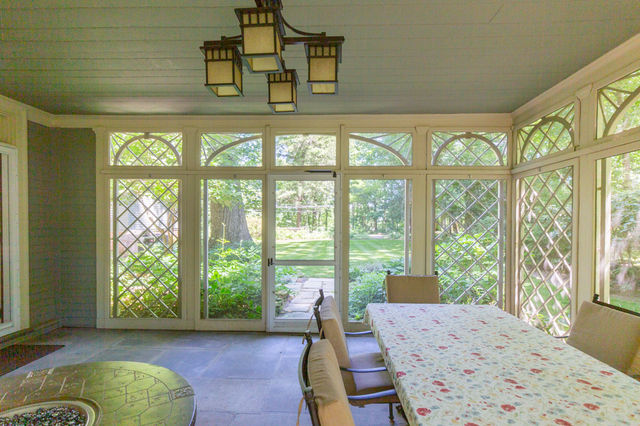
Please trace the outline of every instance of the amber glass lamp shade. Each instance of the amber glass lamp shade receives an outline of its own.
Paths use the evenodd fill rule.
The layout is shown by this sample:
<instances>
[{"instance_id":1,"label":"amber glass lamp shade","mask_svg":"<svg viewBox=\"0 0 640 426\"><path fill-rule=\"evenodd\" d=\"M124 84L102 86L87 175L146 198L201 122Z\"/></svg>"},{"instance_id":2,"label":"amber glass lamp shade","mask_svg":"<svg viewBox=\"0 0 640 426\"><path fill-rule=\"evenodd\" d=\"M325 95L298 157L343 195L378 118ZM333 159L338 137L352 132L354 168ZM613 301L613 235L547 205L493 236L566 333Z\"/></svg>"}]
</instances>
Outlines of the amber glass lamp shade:
<instances>
[{"instance_id":1,"label":"amber glass lamp shade","mask_svg":"<svg viewBox=\"0 0 640 426\"><path fill-rule=\"evenodd\" d=\"M284 70L282 59L283 43L282 37L283 30L278 9L266 8L251 8L249 9L236 9L236 14L239 20L242 34L242 60L250 73L272 73L277 72L282 73Z\"/></svg>"},{"instance_id":2,"label":"amber glass lamp shade","mask_svg":"<svg viewBox=\"0 0 640 426\"><path fill-rule=\"evenodd\" d=\"M235 46L229 46L225 47L219 46L207 46L206 44L203 48L205 53L206 73L206 85L217 97L226 97L243 96L242 89L242 65L239 53Z\"/></svg>"},{"instance_id":3,"label":"amber glass lamp shade","mask_svg":"<svg viewBox=\"0 0 640 426\"><path fill-rule=\"evenodd\" d=\"M309 93L313 95L338 95L338 63L340 62L341 46L338 44L305 44L308 64L308 85Z\"/></svg>"},{"instance_id":4,"label":"amber glass lamp shade","mask_svg":"<svg viewBox=\"0 0 640 426\"><path fill-rule=\"evenodd\" d=\"M286 70L282 73L267 74L269 94L269 100L268 104L274 113L293 113L297 112L297 87L299 84L297 73L295 70Z\"/></svg>"}]
</instances>

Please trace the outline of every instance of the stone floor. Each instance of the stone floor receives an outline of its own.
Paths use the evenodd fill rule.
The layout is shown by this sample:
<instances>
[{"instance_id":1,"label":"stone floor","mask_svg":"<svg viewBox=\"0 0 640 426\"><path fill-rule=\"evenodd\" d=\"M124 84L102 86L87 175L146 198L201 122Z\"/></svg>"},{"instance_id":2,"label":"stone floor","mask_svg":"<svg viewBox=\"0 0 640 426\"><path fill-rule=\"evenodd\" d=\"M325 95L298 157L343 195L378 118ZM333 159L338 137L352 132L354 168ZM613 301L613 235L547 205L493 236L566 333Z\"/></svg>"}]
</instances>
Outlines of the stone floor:
<instances>
[{"instance_id":1,"label":"stone floor","mask_svg":"<svg viewBox=\"0 0 640 426\"><path fill-rule=\"evenodd\" d=\"M296 424L298 405L301 395L297 377L297 366L302 347L302 336L280 334L113 330L62 328L27 343L65 344L63 348L6 375L24 374L29 371L77 363L120 360L146 362L163 366L179 373L192 385L196 393L198 408L197 425L228 426L280 426ZM407 425L397 414L394 422L387 418L388 405L371 405L365 408L351 407L356 425L378 426ZM379 351L376 341L370 336L349 337L351 353ZM308 413L303 410L300 425L310 426Z\"/></svg>"},{"instance_id":2,"label":"stone floor","mask_svg":"<svg viewBox=\"0 0 640 426\"><path fill-rule=\"evenodd\" d=\"M334 295L334 279L330 278L310 278L303 281L289 284L287 286L293 293L294 297L285 305L281 314L276 317L279 319L308 319L313 314L312 307L315 301L319 296L319 289L323 289L325 296Z\"/></svg>"}]
</instances>

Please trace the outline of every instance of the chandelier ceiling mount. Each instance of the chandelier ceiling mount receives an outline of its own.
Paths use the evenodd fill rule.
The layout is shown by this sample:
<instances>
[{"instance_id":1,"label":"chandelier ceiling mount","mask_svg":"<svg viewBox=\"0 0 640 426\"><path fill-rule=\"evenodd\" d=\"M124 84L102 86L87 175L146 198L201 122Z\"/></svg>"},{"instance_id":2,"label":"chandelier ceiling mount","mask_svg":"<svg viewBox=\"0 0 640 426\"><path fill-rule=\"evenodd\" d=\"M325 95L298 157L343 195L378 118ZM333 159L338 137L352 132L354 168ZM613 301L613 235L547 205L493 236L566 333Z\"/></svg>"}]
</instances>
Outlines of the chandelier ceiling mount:
<instances>
[{"instance_id":1,"label":"chandelier ceiling mount","mask_svg":"<svg viewBox=\"0 0 640 426\"><path fill-rule=\"evenodd\" d=\"M233 37L222 36L220 40L205 41L200 49L205 56L206 72L206 85L217 97L234 97L243 96L243 67L253 74L266 74L269 91L269 100L268 104L274 113L297 113L297 89L299 81L296 69L286 69L282 53L288 45L304 45L308 68L308 92L313 95L338 95L338 64L341 63L342 45L345 39L341 36L327 36L325 32L317 33L303 32L289 25L282 15L282 0L255 0L256 7L234 9L240 25L241 34ZM296 36L286 37L285 29L291 30Z\"/></svg>"}]
</instances>

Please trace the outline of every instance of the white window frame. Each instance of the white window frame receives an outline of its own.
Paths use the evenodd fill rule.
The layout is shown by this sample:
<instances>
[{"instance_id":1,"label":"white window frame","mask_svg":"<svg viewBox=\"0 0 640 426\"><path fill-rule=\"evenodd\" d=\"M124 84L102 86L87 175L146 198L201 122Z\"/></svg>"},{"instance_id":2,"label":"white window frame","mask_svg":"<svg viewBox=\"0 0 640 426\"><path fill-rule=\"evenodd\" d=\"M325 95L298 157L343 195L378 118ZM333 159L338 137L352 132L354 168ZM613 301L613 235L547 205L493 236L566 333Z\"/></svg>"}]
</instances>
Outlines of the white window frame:
<instances>
[{"instance_id":1,"label":"white window frame","mask_svg":"<svg viewBox=\"0 0 640 426\"><path fill-rule=\"evenodd\" d=\"M22 330L21 303L20 272L20 217L19 213L20 201L18 186L18 148L0 142L0 154L2 158L2 207L3 251L2 255L3 263L3 293L4 297L3 304L3 317L9 316L0 326L0 337Z\"/></svg>"}]
</instances>

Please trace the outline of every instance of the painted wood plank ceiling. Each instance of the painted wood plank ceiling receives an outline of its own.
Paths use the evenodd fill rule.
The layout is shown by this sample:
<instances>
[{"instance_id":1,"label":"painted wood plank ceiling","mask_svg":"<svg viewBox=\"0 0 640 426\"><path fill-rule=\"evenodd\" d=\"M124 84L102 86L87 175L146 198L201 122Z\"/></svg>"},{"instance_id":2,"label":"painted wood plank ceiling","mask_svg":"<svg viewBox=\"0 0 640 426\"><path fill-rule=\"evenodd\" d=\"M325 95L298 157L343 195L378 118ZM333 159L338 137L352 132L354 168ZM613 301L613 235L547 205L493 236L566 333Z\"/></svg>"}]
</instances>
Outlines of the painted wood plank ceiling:
<instances>
[{"instance_id":1,"label":"painted wood plank ceiling","mask_svg":"<svg viewBox=\"0 0 640 426\"><path fill-rule=\"evenodd\" d=\"M287 68L297 68L301 82L298 105L301 114L509 113L621 43L640 32L640 7L637 0L430 0L418 1L382 0L283 0L285 20L300 30L346 37L339 74L340 94L335 97L310 97L306 88L307 68L302 46L288 46L284 53ZM0 94L55 114L192 114L203 115L270 114L265 76L244 73L244 99L218 99L205 88L204 58L199 49L203 41L240 34L234 7L253 7L253 0L3 0L0 4Z\"/></svg>"}]
</instances>

